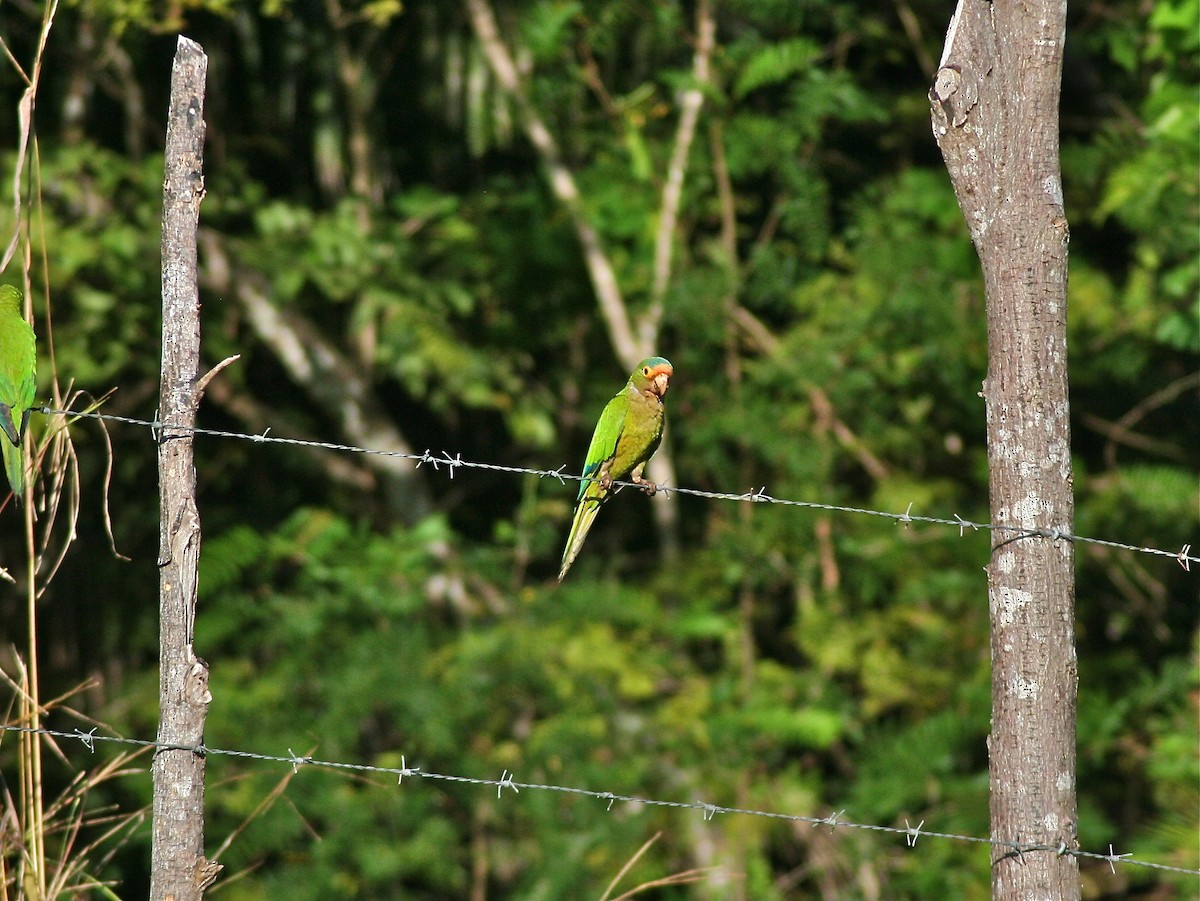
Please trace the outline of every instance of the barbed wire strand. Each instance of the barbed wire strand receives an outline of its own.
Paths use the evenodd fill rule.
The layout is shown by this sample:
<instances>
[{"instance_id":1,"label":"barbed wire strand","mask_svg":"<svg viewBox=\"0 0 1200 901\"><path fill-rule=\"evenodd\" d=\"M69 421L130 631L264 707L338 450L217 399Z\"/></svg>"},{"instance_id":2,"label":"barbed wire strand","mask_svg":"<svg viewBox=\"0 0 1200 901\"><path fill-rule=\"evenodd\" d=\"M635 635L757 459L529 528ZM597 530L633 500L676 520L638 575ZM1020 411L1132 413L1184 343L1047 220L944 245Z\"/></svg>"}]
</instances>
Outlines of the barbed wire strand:
<instances>
[{"instance_id":1,"label":"barbed wire strand","mask_svg":"<svg viewBox=\"0 0 1200 901\"><path fill-rule=\"evenodd\" d=\"M1005 840L924 829L924 819L914 827L906 823L905 827L860 823L842 819L845 810L823 817L784 813L690 801L667 800L553 784L517 781L506 769L499 779L438 773L407 765L402 754L400 768L327 760L295 755L290 748L287 756L199 745L195 746L116 736L97 735L95 728L85 732L77 728L73 732L0 724L0 732L26 733L79 741L92 753L100 742L154 749L158 751L175 750L200 754L290 765L295 773L305 766L334 770L396 776L398 786L406 779L420 779L495 788L499 798L506 788L518 794L523 790L552 792L607 801L609 811L616 802L667 808L697 810L709 821L719 814L739 815L828 826L831 830L842 827L906 837L906 847L913 848L920 837L942 839L1002 848L1017 856L1034 852L1051 852L1083 859L1107 862L1114 871L1117 864L1171 873L1200 876L1200 868L1189 868L1135 859L1128 853L1116 853L1110 843L1108 854L1070 848L1064 842L1057 845Z\"/></svg>"},{"instance_id":2,"label":"barbed wire strand","mask_svg":"<svg viewBox=\"0 0 1200 901\"><path fill-rule=\"evenodd\" d=\"M679 494L707 499L771 504L883 518L902 524L921 523L959 528L960 538L967 529L990 531L1010 536L1005 541L1036 537L1077 542L1174 559L1188 572L1192 563L1200 563L1200 556L1192 554L1190 543L1175 551L1079 535L1058 528L1030 529L1016 525L974 522L955 515L951 518L911 514L911 505L903 514L851 506L773 497L766 493L765 487L741 494L661 485L657 488L665 494ZM207 428L174 426L158 421L94 412L80 412L41 407L36 412L73 418L87 418L134 425L149 428L159 441L168 431L248 441L256 443L285 445L376 456L396 457L415 461L417 469L426 464L438 470L445 465L452 480L458 467L558 479L562 483L569 481L599 481L593 477L565 472L566 463L554 470L539 469L461 459L461 453L451 457L447 451L436 457L428 449L423 453L368 448L349 444L268 435L270 430L257 434ZM615 480L614 485L638 488L633 482Z\"/></svg>"}]
</instances>

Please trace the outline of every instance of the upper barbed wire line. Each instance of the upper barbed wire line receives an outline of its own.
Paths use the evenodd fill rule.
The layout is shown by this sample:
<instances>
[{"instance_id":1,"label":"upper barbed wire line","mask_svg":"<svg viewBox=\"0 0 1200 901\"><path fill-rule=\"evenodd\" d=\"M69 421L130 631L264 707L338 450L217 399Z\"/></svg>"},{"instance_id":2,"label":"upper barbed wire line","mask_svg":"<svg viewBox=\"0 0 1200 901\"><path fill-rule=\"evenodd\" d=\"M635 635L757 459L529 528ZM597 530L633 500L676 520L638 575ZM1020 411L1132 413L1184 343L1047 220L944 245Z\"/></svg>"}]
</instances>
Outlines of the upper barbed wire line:
<instances>
[{"instance_id":1,"label":"upper barbed wire line","mask_svg":"<svg viewBox=\"0 0 1200 901\"><path fill-rule=\"evenodd\" d=\"M1059 529L1029 529L1017 525L976 522L962 519L958 514L951 518L912 514L910 510L900 513L818 502L774 497L765 493L765 486L742 494L661 485L657 488L665 494L680 494L706 499L770 504L884 518L901 524L920 523L947 526L960 529L960 537L966 529L992 531L1010 536L1006 540L1036 537L1072 541L1174 559L1189 573L1191 563L1200 563L1200 555L1192 555L1190 542L1177 551L1078 535ZM42 414L109 421L146 427L156 434L171 431L254 442L313 448L376 456L396 457L414 461L417 468L427 465L439 470L445 465L452 479L458 467L555 478L560 481L600 481L595 477L565 472L566 464L552 470L477 461L463 460L460 453L452 457L445 451L439 457L427 450L423 453L378 449L334 442L269 435L270 429L260 434L198 427L174 426L160 421L102 413L64 410L44 406L33 409ZM613 481L616 486L641 488L631 481Z\"/></svg>"},{"instance_id":2,"label":"upper barbed wire line","mask_svg":"<svg viewBox=\"0 0 1200 901\"><path fill-rule=\"evenodd\" d=\"M914 848L918 839L924 837L979 844L1008 849L1011 854L1047 852L1106 862L1115 869L1116 863L1172 873L1200 876L1200 868L1195 869L1135 859L1130 854L1110 852L1106 854L1069 848L1063 843L1058 845L1013 841L924 829L924 819L915 828L907 824L903 827L861 823L842 819L843 810L826 817L784 813L690 801L665 800L556 784L517 781L515 775L506 770L499 779L439 773L408 765L402 754L400 767L379 766L296 755L290 749L287 756L198 745L189 745L96 734L96 726L86 733L78 728L71 732L51 729L0 724L0 732L15 732L78 740L93 754L96 743L103 742L160 750L173 750L290 765L295 773L304 766L334 770L381 774L396 777L399 786L406 777L495 788L500 793L505 789L555 792L609 801L609 810L614 802L699 811L708 821L718 814L742 815L837 828L843 827L906 837L907 848Z\"/></svg>"}]
</instances>

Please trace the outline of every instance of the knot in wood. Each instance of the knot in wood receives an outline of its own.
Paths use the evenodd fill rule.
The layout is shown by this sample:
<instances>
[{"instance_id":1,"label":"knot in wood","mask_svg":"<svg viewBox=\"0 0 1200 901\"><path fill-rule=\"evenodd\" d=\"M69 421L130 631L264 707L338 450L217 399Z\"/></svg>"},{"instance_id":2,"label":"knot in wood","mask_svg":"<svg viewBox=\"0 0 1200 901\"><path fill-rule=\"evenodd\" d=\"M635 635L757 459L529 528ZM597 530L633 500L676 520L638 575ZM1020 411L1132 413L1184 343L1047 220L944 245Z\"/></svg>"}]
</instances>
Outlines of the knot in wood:
<instances>
[{"instance_id":1,"label":"knot in wood","mask_svg":"<svg viewBox=\"0 0 1200 901\"><path fill-rule=\"evenodd\" d=\"M194 874L194 878L197 890L201 894L215 882L224 865L216 861L201 856L197 858Z\"/></svg>"},{"instance_id":2,"label":"knot in wood","mask_svg":"<svg viewBox=\"0 0 1200 901\"><path fill-rule=\"evenodd\" d=\"M937 73L931 91L931 99L943 104L950 100L960 90L962 83L962 75L957 66L943 66Z\"/></svg>"},{"instance_id":3,"label":"knot in wood","mask_svg":"<svg viewBox=\"0 0 1200 901\"><path fill-rule=\"evenodd\" d=\"M205 707L212 701L212 696L208 689L209 673L207 665L204 661L197 658L193 663L186 678L184 695L188 703L196 707Z\"/></svg>"},{"instance_id":4,"label":"knot in wood","mask_svg":"<svg viewBox=\"0 0 1200 901\"><path fill-rule=\"evenodd\" d=\"M939 69L929 93L935 117L939 115L956 128L963 126L967 119L968 114L978 103L978 84L964 76L959 66L951 64L943 66Z\"/></svg>"}]
</instances>

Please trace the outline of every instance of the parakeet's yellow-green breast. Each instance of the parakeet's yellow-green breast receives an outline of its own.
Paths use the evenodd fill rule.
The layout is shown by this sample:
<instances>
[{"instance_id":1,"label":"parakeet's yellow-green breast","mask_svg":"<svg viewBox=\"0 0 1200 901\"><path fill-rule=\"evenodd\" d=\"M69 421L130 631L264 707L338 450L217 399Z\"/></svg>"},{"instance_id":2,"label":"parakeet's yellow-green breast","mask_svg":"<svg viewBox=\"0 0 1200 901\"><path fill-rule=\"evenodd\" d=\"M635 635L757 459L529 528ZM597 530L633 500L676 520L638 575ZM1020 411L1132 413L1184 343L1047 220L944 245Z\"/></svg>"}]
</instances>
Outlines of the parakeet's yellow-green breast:
<instances>
[{"instance_id":1,"label":"parakeet's yellow-green breast","mask_svg":"<svg viewBox=\"0 0 1200 901\"><path fill-rule=\"evenodd\" d=\"M611 483L628 478L652 495L658 486L642 478L643 469L661 443L665 419L663 399L673 373L672 363L661 357L650 357L639 363L623 389L608 402L600 417L587 452L583 474L587 479L581 483L574 517L563 555L558 580L562 580L578 554L601 506L613 492Z\"/></svg>"},{"instance_id":2,"label":"parakeet's yellow-green breast","mask_svg":"<svg viewBox=\"0 0 1200 901\"><path fill-rule=\"evenodd\" d=\"M23 438L34 401L36 386L36 353L34 332L21 313L21 293L13 286L1 285L0 290L0 429L5 435L0 436L0 445L6 474L18 503L23 499L25 491L25 469L23 447Z\"/></svg>"}]
</instances>

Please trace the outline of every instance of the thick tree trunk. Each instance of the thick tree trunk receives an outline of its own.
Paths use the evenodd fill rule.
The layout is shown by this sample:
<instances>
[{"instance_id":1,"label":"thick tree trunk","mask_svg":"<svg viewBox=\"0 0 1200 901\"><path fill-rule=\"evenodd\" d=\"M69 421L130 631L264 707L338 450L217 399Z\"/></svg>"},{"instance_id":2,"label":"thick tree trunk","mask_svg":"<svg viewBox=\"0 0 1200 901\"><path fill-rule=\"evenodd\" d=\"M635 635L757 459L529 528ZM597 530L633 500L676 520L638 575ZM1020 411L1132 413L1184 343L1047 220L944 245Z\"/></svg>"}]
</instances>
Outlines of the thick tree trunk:
<instances>
[{"instance_id":1,"label":"thick tree trunk","mask_svg":"<svg viewBox=\"0 0 1200 901\"><path fill-rule=\"evenodd\" d=\"M159 420L163 423L158 455L161 511L160 542L160 719L157 741L169 748L158 750L153 763L153 813L151 901L198 901L220 867L203 857L204 756L190 749L201 746L208 701L208 666L195 655L192 645L201 529L196 506L192 432L198 404L199 324L196 235L200 204L204 195L202 157L205 130L203 106L207 58L199 44L180 37L173 68L166 144L162 246L162 352Z\"/></svg>"},{"instance_id":2,"label":"thick tree trunk","mask_svg":"<svg viewBox=\"0 0 1200 901\"><path fill-rule=\"evenodd\" d=\"M993 523L1022 529L1072 532L1073 508L1067 385L1066 306L1068 229L1064 214L1058 152L1058 110L1066 5L1062 0L1033 0L1024 4L959 0L930 96L934 130L982 264L987 298L989 366L984 388ZM1070 540L1031 536L1004 529L996 530L988 572L993 674L993 718L990 738L991 834L994 840L1063 850L1075 848L1075 723L1077 671L1074 643L1073 547ZM993 897L999 899L1078 899L1080 890L1076 858L1053 851L1023 851L996 845L993 854Z\"/></svg>"}]
</instances>

